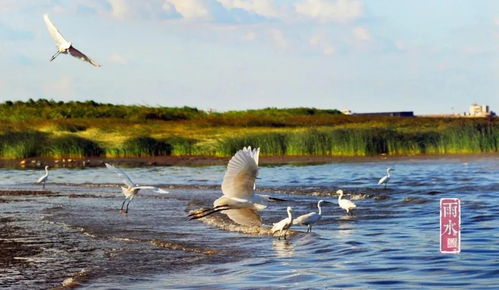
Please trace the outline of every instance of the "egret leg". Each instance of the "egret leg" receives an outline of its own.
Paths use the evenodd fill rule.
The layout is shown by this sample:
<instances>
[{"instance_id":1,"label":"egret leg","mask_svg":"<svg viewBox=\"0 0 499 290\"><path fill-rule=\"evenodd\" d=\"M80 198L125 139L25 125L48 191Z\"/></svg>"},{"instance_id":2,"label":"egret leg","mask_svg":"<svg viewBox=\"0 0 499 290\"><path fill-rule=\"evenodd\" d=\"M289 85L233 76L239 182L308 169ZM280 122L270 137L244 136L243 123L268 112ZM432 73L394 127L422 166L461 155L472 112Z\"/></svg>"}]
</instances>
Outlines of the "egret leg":
<instances>
[{"instance_id":1,"label":"egret leg","mask_svg":"<svg viewBox=\"0 0 499 290\"><path fill-rule=\"evenodd\" d=\"M121 206L120 212L122 212L126 201L127 201L127 199L126 197Z\"/></svg>"},{"instance_id":2,"label":"egret leg","mask_svg":"<svg viewBox=\"0 0 499 290\"><path fill-rule=\"evenodd\" d=\"M207 209L200 212L196 212L188 215L190 219L197 219L202 218L217 212L225 210L229 210L231 208L227 205L221 205L219 206L215 206L217 207Z\"/></svg>"},{"instance_id":3,"label":"egret leg","mask_svg":"<svg viewBox=\"0 0 499 290\"><path fill-rule=\"evenodd\" d=\"M308 227L307 232L311 232L312 230L312 225L308 225Z\"/></svg>"},{"instance_id":4,"label":"egret leg","mask_svg":"<svg viewBox=\"0 0 499 290\"><path fill-rule=\"evenodd\" d=\"M51 57L50 61L52 61L62 52L58 51Z\"/></svg>"},{"instance_id":5,"label":"egret leg","mask_svg":"<svg viewBox=\"0 0 499 290\"><path fill-rule=\"evenodd\" d=\"M42 185L42 189L45 189L45 181L43 181Z\"/></svg>"},{"instance_id":6,"label":"egret leg","mask_svg":"<svg viewBox=\"0 0 499 290\"><path fill-rule=\"evenodd\" d=\"M131 198L128 202L126 206L125 213L126 215L128 213L128 209L129 205L133 198Z\"/></svg>"}]
</instances>

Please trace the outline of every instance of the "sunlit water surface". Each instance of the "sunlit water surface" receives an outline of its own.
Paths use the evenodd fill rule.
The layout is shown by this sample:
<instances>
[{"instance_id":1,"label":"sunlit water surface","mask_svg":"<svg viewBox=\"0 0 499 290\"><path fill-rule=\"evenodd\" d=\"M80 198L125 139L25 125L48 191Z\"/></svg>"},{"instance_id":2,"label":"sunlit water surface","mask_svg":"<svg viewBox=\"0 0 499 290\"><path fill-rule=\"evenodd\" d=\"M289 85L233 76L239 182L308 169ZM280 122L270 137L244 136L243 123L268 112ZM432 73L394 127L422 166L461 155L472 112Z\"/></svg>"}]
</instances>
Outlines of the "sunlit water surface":
<instances>
[{"instance_id":1,"label":"sunlit water surface","mask_svg":"<svg viewBox=\"0 0 499 290\"><path fill-rule=\"evenodd\" d=\"M257 184L257 190L289 201L272 203L260 213L265 224L269 225L286 217L285 206L292 206L296 215L315 211L317 200L324 199L334 203L323 207L323 220L308 234L305 227L293 227L294 234L286 240L279 240L268 235L268 230L250 229L232 224L222 215L200 220L190 221L185 217L190 210L208 206L220 195L220 185L226 166L123 168L137 183L157 185L171 192L163 194L145 191L131 203L128 217L117 213L123 199L118 187L119 177L105 168L75 169L52 169L46 190L53 192L52 196L0 196L0 214L4 220L24 227L33 235L45 235L46 245L33 259L33 279L43 280L43 275L53 278L37 284L29 281L29 275L22 271L0 274L0 279L5 285L54 286L61 276L79 281L83 288L153 289L162 288L220 287L229 288L282 287L304 288L343 287L380 287L414 288L438 286L453 287L496 287L499 283L499 157L467 159L421 159L378 162L360 162L299 166L291 165L261 167ZM462 203L462 252L457 255L439 253L439 200L443 197L458 197ZM22 170L0 169L0 190L42 190L32 181L42 174L42 170ZM337 207L336 191L340 187L347 193L346 198L354 200L358 208L351 216ZM384 175L388 166L394 168L393 177L387 189L377 185L378 179ZM25 281L10 284L13 276Z\"/></svg>"}]
</instances>

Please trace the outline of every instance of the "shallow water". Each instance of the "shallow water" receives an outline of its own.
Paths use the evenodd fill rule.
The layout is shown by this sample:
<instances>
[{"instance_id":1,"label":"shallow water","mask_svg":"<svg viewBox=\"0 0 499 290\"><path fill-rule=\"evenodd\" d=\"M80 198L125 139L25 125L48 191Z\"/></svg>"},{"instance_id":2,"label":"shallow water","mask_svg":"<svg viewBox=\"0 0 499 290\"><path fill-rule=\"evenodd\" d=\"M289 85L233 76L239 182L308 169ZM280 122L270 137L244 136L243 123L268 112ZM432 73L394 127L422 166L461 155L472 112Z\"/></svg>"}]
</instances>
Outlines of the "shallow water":
<instances>
[{"instance_id":1,"label":"shallow water","mask_svg":"<svg viewBox=\"0 0 499 290\"><path fill-rule=\"evenodd\" d=\"M0 191L37 191L39 195L0 195L0 225L16 233L2 240L19 243L19 247L30 248L10 264L7 271L0 271L0 284L8 286L44 288L61 285L62 281L79 283L82 288L116 288L123 289L215 287L233 288L278 287L309 288L340 287L383 287L414 288L438 286L453 287L493 287L499 285L499 162L499 158L489 157L485 159L414 159L380 162L353 162L302 166L294 165L261 167L257 184L258 191L288 200L269 204L261 213L264 223L270 225L286 216L285 207L292 206L296 215L315 211L318 199L325 199L335 203L323 207L323 218L310 234L305 233L306 227L293 227L293 235L286 240L279 240L268 235L268 228L258 229L234 225L221 214L191 222L185 217L190 210L210 205L220 194L219 186L225 170L225 166L124 168L137 183L157 185L169 190L169 194L144 192L131 203L128 217L117 213L122 201L118 176L104 168L78 169L52 169L45 192L32 183L43 171L0 169ZM462 203L462 251L459 255L439 254L439 200L443 197L459 197ZM337 207L335 191L339 188L345 189L346 198L353 199L359 208L350 216ZM387 189L376 185L378 179L384 175L387 167L396 168Z\"/></svg>"}]
</instances>

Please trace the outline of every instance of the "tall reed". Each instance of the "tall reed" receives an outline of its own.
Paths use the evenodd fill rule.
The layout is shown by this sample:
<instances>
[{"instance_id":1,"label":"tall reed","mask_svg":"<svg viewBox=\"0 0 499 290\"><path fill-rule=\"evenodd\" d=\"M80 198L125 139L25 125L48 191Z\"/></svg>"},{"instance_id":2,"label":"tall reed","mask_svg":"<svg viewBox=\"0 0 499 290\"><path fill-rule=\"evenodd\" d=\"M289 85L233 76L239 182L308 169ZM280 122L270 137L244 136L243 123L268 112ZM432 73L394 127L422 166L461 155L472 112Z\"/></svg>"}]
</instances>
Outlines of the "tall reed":
<instances>
[{"instance_id":1,"label":"tall reed","mask_svg":"<svg viewBox=\"0 0 499 290\"><path fill-rule=\"evenodd\" d=\"M217 154L226 156L230 155L244 146L260 147L263 155L308 155L353 156L368 156L380 154L399 155L457 153L475 153L498 152L499 136L499 127L492 124L466 124L462 126L423 132L402 132L394 129L372 128L326 129L308 129L299 131L280 133L249 134L224 138L219 143Z\"/></svg>"},{"instance_id":2,"label":"tall reed","mask_svg":"<svg viewBox=\"0 0 499 290\"><path fill-rule=\"evenodd\" d=\"M141 157L158 156L171 155L172 151L172 146L169 144L151 137L143 136L129 139L125 141L119 149L114 152L119 156L128 157Z\"/></svg>"},{"instance_id":3,"label":"tall reed","mask_svg":"<svg viewBox=\"0 0 499 290\"><path fill-rule=\"evenodd\" d=\"M287 135L283 133L260 133L256 134L249 134L245 135L228 137L224 138L218 143L217 152L218 155L226 156L230 156L240 149L246 146L260 147L262 152L267 155L282 155L286 154L287 150Z\"/></svg>"},{"instance_id":4,"label":"tall reed","mask_svg":"<svg viewBox=\"0 0 499 290\"><path fill-rule=\"evenodd\" d=\"M46 140L46 134L40 132L32 131L28 131L24 132L6 132L0 135L0 157L7 159L19 159L23 158L39 156L42 154L43 150Z\"/></svg>"},{"instance_id":5,"label":"tall reed","mask_svg":"<svg viewBox=\"0 0 499 290\"><path fill-rule=\"evenodd\" d=\"M103 155L104 151L99 145L92 141L87 139L76 136L68 135L67 136L57 137L49 140L47 145L44 151L44 155L51 157L60 158L80 158L90 156L98 156Z\"/></svg>"}]
</instances>

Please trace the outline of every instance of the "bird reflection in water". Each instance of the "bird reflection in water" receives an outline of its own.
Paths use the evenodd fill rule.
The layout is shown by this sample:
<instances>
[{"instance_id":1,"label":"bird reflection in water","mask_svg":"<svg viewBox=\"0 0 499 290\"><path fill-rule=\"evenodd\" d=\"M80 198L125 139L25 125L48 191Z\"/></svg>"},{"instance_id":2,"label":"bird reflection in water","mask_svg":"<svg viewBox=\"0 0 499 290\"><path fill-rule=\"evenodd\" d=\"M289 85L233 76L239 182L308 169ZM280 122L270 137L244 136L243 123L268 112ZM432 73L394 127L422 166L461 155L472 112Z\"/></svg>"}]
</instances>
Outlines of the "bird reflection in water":
<instances>
[{"instance_id":1,"label":"bird reflection in water","mask_svg":"<svg viewBox=\"0 0 499 290\"><path fill-rule=\"evenodd\" d=\"M278 240L274 239L272 242L272 247L278 257L290 257L294 256L294 247L289 240Z\"/></svg>"}]
</instances>

